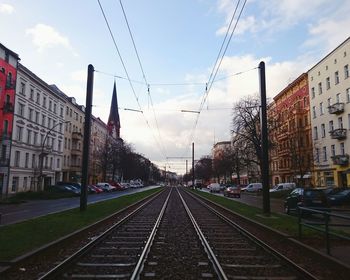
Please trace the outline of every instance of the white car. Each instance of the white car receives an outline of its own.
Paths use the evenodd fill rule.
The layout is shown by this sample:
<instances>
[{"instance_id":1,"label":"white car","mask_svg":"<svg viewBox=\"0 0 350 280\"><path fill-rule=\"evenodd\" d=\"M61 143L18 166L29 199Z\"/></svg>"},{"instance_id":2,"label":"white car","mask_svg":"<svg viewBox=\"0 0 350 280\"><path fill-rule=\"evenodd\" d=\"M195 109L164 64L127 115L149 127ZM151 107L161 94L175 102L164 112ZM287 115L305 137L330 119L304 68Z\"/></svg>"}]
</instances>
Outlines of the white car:
<instances>
[{"instance_id":1,"label":"white car","mask_svg":"<svg viewBox=\"0 0 350 280\"><path fill-rule=\"evenodd\" d=\"M295 183L281 183L277 184L277 185L268 191L272 192L276 192L286 190L290 190L296 188L296 187Z\"/></svg>"},{"instance_id":2,"label":"white car","mask_svg":"<svg viewBox=\"0 0 350 280\"><path fill-rule=\"evenodd\" d=\"M108 183L103 182L101 183L97 183L96 186L100 188L105 192L110 192L115 190L116 188L111 185Z\"/></svg>"},{"instance_id":3,"label":"white car","mask_svg":"<svg viewBox=\"0 0 350 280\"><path fill-rule=\"evenodd\" d=\"M208 188L210 192L220 192L220 184L218 183L212 183L208 185Z\"/></svg>"},{"instance_id":4,"label":"white car","mask_svg":"<svg viewBox=\"0 0 350 280\"><path fill-rule=\"evenodd\" d=\"M257 192L262 191L263 187L262 188L262 183L252 183L250 184L245 187L241 189L241 191L246 192Z\"/></svg>"}]
</instances>

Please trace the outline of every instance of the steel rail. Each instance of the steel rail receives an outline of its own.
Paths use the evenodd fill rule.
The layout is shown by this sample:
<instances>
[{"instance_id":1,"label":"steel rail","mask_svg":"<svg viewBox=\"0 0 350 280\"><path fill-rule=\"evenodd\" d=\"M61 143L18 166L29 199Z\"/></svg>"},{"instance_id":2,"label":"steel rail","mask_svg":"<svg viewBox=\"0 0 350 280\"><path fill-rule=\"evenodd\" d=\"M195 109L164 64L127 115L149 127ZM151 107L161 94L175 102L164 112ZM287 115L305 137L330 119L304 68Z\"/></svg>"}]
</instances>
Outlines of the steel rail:
<instances>
[{"instance_id":1,"label":"steel rail","mask_svg":"<svg viewBox=\"0 0 350 280\"><path fill-rule=\"evenodd\" d=\"M155 236L159 226L164 214L166 208L168 204L169 199L172 192L172 188L163 205L159 215L154 226L145 246L135 267L130 279L131 280L139 279L146 259L152 245Z\"/></svg>"},{"instance_id":2,"label":"steel rail","mask_svg":"<svg viewBox=\"0 0 350 280\"><path fill-rule=\"evenodd\" d=\"M145 202L122 219L111 227L102 233L96 238L88 243L80 249L53 268L38 279L38 280L49 279L53 279L66 270L66 268L70 266L74 261L78 259L87 252L91 249L98 243L107 237L108 233L109 233L126 222L140 211L149 204L163 192L160 192L149 200Z\"/></svg>"},{"instance_id":3,"label":"steel rail","mask_svg":"<svg viewBox=\"0 0 350 280\"><path fill-rule=\"evenodd\" d=\"M179 191L178 188L176 188L179 195L188 215L200 239L207 254L209 259L213 265L215 271L216 271L218 278L223 280L227 280L228 278L210 246L199 226L191 212L185 201Z\"/></svg>"},{"instance_id":4,"label":"steel rail","mask_svg":"<svg viewBox=\"0 0 350 280\"><path fill-rule=\"evenodd\" d=\"M188 194L209 210L211 211L226 222L237 229L238 230L244 235L257 245L262 247L266 251L274 255L278 258L281 259L290 265L300 273L302 274L309 279L314 280L318 280L320 279L313 275L303 268L273 248L260 239L255 236L251 233L243 228L239 225L222 214L215 209L204 202L204 201L188 191L185 192L188 193ZM219 205L204 198L206 201L211 203L227 211L228 210Z\"/></svg>"}]
</instances>

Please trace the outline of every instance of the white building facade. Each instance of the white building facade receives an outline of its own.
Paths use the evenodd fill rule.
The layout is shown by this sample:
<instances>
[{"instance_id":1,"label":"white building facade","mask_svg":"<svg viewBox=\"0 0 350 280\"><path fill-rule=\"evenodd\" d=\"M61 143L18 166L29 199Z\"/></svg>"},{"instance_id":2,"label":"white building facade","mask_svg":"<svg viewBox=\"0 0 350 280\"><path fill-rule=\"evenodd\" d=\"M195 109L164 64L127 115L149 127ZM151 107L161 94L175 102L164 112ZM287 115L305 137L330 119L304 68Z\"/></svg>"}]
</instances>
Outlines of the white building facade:
<instances>
[{"instance_id":1,"label":"white building facade","mask_svg":"<svg viewBox=\"0 0 350 280\"><path fill-rule=\"evenodd\" d=\"M318 63L308 71L308 78L310 98L310 108L313 144L314 168L313 177L315 186L335 186L340 187L350 185L350 167L349 163L350 147L349 133L350 125L350 79L349 75L350 59L350 37L341 44Z\"/></svg>"},{"instance_id":2,"label":"white building facade","mask_svg":"<svg viewBox=\"0 0 350 280\"><path fill-rule=\"evenodd\" d=\"M54 185L57 181L61 180L62 174L63 151L64 131L66 125L64 111L66 100L57 94L43 81L24 66L19 63L16 89L15 108L13 127L11 155L10 163L9 194L24 191L35 190L41 190L46 186Z\"/></svg>"}]
</instances>

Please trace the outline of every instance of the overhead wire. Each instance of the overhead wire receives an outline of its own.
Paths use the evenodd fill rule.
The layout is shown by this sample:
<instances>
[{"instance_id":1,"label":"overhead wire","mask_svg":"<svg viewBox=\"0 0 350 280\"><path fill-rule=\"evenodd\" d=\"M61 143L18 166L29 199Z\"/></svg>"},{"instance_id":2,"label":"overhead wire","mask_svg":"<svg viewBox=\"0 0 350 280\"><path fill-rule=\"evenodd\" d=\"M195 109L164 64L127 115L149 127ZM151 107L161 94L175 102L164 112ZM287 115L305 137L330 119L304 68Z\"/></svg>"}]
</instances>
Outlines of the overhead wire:
<instances>
[{"instance_id":1,"label":"overhead wire","mask_svg":"<svg viewBox=\"0 0 350 280\"><path fill-rule=\"evenodd\" d=\"M247 1L248 0L244 0L244 2L240 10L239 14L237 18L234 26L231 32L231 34L226 44L226 46L223 52L222 53L222 49L226 41L227 36L229 33L232 25L233 19L234 19L240 3L240 0L239 0L234 11L229 25L227 29L226 34L220 49L216 60L213 67L212 71L206 84L206 86L198 112L199 111L200 113L203 109L205 103L212 87L218 72L229 45L241 16ZM193 127L190 136L190 143L194 141L194 137L196 128L199 120L200 114L197 114L197 116ZM219 62L218 64L218 59L220 56L221 53L221 57Z\"/></svg>"},{"instance_id":2,"label":"overhead wire","mask_svg":"<svg viewBox=\"0 0 350 280\"><path fill-rule=\"evenodd\" d=\"M149 127L150 131L152 131L153 137L155 138L156 142L158 142L157 138L156 138L150 125L144 113L140 104L138 96L137 96L131 80L125 64L122 57L117 44L110 26L108 20L106 16L103 8L100 2L100 0L97 0L98 3L103 16L108 29L113 42L118 55L123 67L123 68L128 80L133 93L139 108L139 110L142 114L148 127ZM166 157L167 156L163 154L163 156L165 156ZM163 153L163 151L160 152Z\"/></svg>"}]
</instances>

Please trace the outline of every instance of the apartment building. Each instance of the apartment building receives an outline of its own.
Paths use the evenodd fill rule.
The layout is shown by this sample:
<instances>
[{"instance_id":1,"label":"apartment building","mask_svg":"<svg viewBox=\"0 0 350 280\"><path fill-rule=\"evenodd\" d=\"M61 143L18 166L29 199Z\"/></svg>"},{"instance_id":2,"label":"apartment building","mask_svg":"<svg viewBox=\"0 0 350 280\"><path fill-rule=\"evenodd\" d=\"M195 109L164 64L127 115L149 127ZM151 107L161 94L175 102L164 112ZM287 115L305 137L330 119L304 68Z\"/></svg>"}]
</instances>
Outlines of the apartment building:
<instances>
[{"instance_id":1,"label":"apartment building","mask_svg":"<svg viewBox=\"0 0 350 280\"><path fill-rule=\"evenodd\" d=\"M24 66L20 64L18 66L13 127L10 167L10 173L8 194L31 190L42 190L45 186L49 186L62 179L62 170L63 148L65 117L64 111L66 100L51 89L51 87Z\"/></svg>"},{"instance_id":2,"label":"apartment building","mask_svg":"<svg viewBox=\"0 0 350 280\"><path fill-rule=\"evenodd\" d=\"M98 117L92 116L91 123L91 128L90 149L90 153L89 157L91 159L89 163L89 183L95 183L100 182L104 179L103 174L101 163L101 155L102 151L105 147L108 136L107 125Z\"/></svg>"},{"instance_id":3,"label":"apartment building","mask_svg":"<svg viewBox=\"0 0 350 280\"><path fill-rule=\"evenodd\" d=\"M314 184L317 186L348 186L350 183L350 168L349 164L350 144L348 131L350 128L350 80L349 76L350 54L350 36L342 43L308 71L308 77L310 96L311 120L313 144L314 166Z\"/></svg>"},{"instance_id":4,"label":"apartment building","mask_svg":"<svg viewBox=\"0 0 350 280\"><path fill-rule=\"evenodd\" d=\"M273 98L274 104L269 106L269 115L272 119L271 128L269 133L269 137L273 144L270 154L270 172L273 185L286 182L296 182L301 185L306 186L310 185L311 181L311 174L313 166L312 141L311 140L310 109L308 79L308 75L303 73Z\"/></svg>"},{"instance_id":5,"label":"apartment building","mask_svg":"<svg viewBox=\"0 0 350 280\"><path fill-rule=\"evenodd\" d=\"M0 160L0 196L7 194L9 179L10 156L11 144L11 139L13 127L12 127L14 115L15 94L15 90L17 75L17 68L19 59L18 55L1 44L0 45L0 115L0 139L1 143Z\"/></svg>"}]
</instances>

